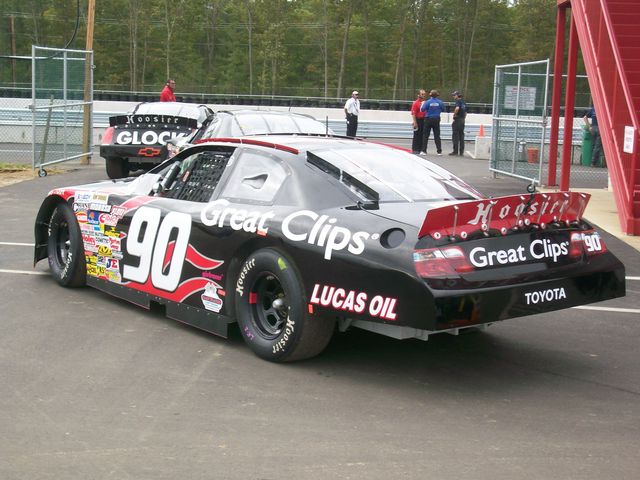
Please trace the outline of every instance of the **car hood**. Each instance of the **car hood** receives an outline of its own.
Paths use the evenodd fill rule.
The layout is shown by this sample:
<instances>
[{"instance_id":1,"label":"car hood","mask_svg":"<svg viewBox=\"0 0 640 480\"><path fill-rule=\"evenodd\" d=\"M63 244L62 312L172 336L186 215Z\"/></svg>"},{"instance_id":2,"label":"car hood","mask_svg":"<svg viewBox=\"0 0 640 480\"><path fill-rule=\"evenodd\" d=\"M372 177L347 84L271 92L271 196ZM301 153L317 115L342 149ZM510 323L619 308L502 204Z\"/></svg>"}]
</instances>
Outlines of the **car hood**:
<instances>
[{"instance_id":1,"label":"car hood","mask_svg":"<svg viewBox=\"0 0 640 480\"><path fill-rule=\"evenodd\" d=\"M66 199L75 195L76 192L98 192L108 194L131 195L145 195L151 192L152 187L159 180L159 175L147 173L136 178L128 178L117 180L108 180L87 184L65 187L52 190L48 195L59 195Z\"/></svg>"}]
</instances>

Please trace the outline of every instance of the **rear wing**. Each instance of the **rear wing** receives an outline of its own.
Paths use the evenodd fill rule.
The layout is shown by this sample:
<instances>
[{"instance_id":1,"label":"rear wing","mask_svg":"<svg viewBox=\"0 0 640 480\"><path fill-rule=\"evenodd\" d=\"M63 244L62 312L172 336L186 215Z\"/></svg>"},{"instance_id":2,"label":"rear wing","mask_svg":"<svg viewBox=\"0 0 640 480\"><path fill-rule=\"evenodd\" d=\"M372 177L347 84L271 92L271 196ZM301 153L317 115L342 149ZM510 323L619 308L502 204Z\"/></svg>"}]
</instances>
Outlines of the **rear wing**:
<instances>
[{"instance_id":1,"label":"rear wing","mask_svg":"<svg viewBox=\"0 0 640 480\"><path fill-rule=\"evenodd\" d=\"M575 192L553 192L551 193L535 193L528 195L515 195L478 200L437 207L428 211L419 233L419 238L429 235L437 240L447 237L465 239L471 234L479 231L486 232L493 230L505 235L512 229L533 225L537 225L544 229L549 223L563 223L568 226L579 223L589 200L590 194Z\"/></svg>"},{"instance_id":2,"label":"rear wing","mask_svg":"<svg viewBox=\"0 0 640 480\"><path fill-rule=\"evenodd\" d=\"M148 126L164 127L169 126L181 126L194 129L198 127L197 120L192 118L172 115L154 114L130 114L128 115L119 115L109 117L109 124L113 127L117 126L130 127L139 127L143 125Z\"/></svg>"}]
</instances>

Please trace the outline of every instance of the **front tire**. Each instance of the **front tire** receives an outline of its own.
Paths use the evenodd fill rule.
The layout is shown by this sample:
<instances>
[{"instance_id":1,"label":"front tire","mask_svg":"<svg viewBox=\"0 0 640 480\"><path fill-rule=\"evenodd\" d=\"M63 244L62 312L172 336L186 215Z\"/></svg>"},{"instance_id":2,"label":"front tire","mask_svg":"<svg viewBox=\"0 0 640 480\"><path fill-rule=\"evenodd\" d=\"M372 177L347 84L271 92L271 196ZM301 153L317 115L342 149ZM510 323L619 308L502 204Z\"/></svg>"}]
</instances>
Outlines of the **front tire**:
<instances>
[{"instance_id":1,"label":"front tire","mask_svg":"<svg viewBox=\"0 0 640 480\"><path fill-rule=\"evenodd\" d=\"M249 256L242 266L237 282L235 299L237 318L243 338L255 354L267 360L277 362L287 362L305 359L315 356L322 352L329 342L334 331L334 322L326 318L311 315L307 309L307 302L302 283L294 264L276 250L268 248L260 250Z\"/></svg>"},{"instance_id":2,"label":"front tire","mask_svg":"<svg viewBox=\"0 0 640 480\"><path fill-rule=\"evenodd\" d=\"M114 157L107 157L106 160L106 170L107 174L110 179L116 179L128 177L130 172L129 164L128 159L124 158Z\"/></svg>"},{"instance_id":3,"label":"front tire","mask_svg":"<svg viewBox=\"0 0 640 480\"><path fill-rule=\"evenodd\" d=\"M60 203L54 210L49 223L47 252L49 265L52 275L59 284L66 287L78 287L86 284L86 267L84 255L84 250L81 232L75 216L68 204Z\"/></svg>"}]
</instances>

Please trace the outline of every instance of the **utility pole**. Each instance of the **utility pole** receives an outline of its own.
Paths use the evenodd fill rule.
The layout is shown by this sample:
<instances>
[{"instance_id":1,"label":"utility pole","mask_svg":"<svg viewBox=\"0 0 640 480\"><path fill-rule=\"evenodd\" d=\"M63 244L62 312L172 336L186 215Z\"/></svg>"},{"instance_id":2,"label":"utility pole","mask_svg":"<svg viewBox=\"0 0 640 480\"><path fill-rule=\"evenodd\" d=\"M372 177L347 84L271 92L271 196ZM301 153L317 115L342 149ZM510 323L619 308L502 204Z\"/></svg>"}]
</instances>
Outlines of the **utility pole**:
<instances>
[{"instance_id":1,"label":"utility pole","mask_svg":"<svg viewBox=\"0 0 640 480\"><path fill-rule=\"evenodd\" d=\"M84 80L84 102L83 127L83 152L88 152L92 142L91 141L93 131L93 127L91 123L93 105L92 100L93 68L93 54L92 56L95 16L95 0L88 0L87 28L86 37L85 75ZM89 165L92 152L90 152L82 157L80 163L83 165Z\"/></svg>"},{"instance_id":2,"label":"utility pole","mask_svg":"<svg viewBox=\"0 0 640 480\"><path fill-rule=\"evenodd\" d=\"M11 53L12 57L16 56L15 30L15 18L13 14L9 18L9 26L11 42ZM17 86L16 85L16 58L11 58L12 72L12 77L13 87Z\"/></svg>"}]
</instances>

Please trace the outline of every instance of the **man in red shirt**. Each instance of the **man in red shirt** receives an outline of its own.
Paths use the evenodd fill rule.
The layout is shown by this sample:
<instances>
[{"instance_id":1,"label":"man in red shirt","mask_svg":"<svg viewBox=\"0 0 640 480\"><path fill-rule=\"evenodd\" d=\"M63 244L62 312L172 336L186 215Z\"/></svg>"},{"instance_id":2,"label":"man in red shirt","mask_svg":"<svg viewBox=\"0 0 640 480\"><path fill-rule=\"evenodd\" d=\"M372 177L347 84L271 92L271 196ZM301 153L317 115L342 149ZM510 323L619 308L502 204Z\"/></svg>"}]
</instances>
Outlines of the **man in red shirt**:
<instances>
[{"instance_id":1,"label":"man in red shirt","mask_svg":"<svg viewBox=\"0 0 640 480\"><path fill-rule=\"evenodd\" d=\"M426 90L420 89L418 94L418 98L413 102L411 109L411 114L413 122L413 131L412 152L415 154L420 154L422 150L424 123L425 112L421 111L421 106L426 97Z\"/></svg>"},{"instance_id":2,"label":"man in red shirt","mask_svg":"<svg viewBox=\"0 0 640 480\"><path fill-rule=\"evenodd\" d=\"M160 95L160 102L175 102L176 98L174 94L175 86L175 79L168 79L165 86L162 91Z\"/></svg>"}]
</instances>

